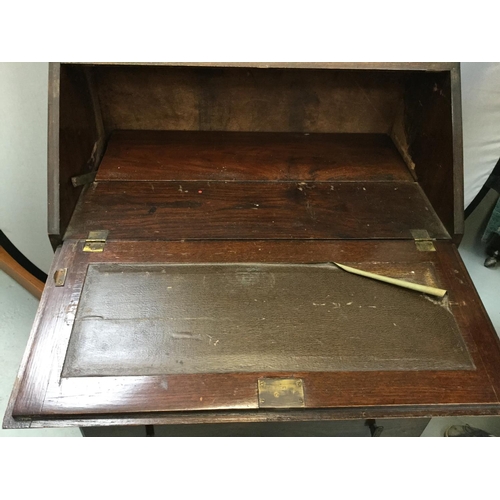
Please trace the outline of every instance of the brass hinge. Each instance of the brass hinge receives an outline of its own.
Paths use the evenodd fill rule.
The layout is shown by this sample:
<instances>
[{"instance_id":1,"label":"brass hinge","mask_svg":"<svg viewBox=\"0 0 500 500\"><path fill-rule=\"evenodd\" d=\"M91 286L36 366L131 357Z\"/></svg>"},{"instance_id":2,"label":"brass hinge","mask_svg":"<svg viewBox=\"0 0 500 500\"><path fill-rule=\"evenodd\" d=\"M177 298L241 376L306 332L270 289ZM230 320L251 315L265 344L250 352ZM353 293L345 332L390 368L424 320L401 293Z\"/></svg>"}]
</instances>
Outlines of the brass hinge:
<instances>
[{"instance_id":1,"label":"brass hinge","mask_svg":"<svg viewBox=\"0 0 500 500\"><path fill-rule=\"evenodd\" d=\"M106 241L109 231L105 230L101 230L97 231L90 231L88 236L84 243L83 252L103 252Z\"/></svg>"},{"instance_id":2,"label":"brass hinge","mask_svg":"<svg viewBox=\"0 0 500 500\"><path fill-rule=\"evenodd\" d=\"M67 275L67 268L59 268L61 269L56 270L54 274L54 278L55 286L58 287L63 287L65 284L66 279Z\"/></svg>"},{"instance_id":3,"label":"brass hinge","mask_svg":"<svg viewBox=\"0 0 500 500\"><path fill-rule=\"evenodd\" d=\"M290 408L305 407L304 388L303 379L298 379L265 378L258 380L258 400L260 408Z\"/></svg>"},{"instance_id":4,"label":"brass hinge","mask_svg":"<svg viewBox=\"0 0 500 500\"><path fill-rule=\"evenodd\" d=\"M427 252L432 251L436 251L433 241L429 234L427 230L421 229L415 229L410 231L415 241L415 244L418 250Z\"/></svg>"}]
</instances>

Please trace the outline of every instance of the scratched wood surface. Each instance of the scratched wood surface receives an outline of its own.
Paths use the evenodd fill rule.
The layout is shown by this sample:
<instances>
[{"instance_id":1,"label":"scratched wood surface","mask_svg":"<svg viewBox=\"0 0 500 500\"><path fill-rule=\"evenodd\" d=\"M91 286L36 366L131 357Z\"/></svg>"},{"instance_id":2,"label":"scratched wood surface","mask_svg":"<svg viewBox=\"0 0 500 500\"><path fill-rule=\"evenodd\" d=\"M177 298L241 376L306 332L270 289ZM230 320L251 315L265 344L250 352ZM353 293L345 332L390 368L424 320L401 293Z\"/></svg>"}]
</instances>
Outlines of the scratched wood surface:
<instances>
[{"instance_id":1,"label":"scratched wood surface","mask_svg":"<svg viewBox=\"0 0 500 500\"><path fill-rule=\"evenodd\" d=\"M174 239L343 239L412 238L411 229L426 229L432 238L445 238L449 237L417 183L407 182L379 182L295 183L285 182L263 183L193 181L171 182L135 182L115 181L93 183L81 197L65 238L85 238L90 230L109 230L109 239Z\"/></svg>"},{"instance_id":2,"label":"scratched wood surface","mask_svg":"<svg viewBox=\"0 0 500 500\"><path fill-rule=\"evenodd\" d=\"M446 299L439 301L418 293L346 273L332 264L256 264L143 265L117 264L89 265L63 371L63 377L88 376L136 376L140 375L282 371L345 371L474 369ZM434 272L430 263L427 267L417 266L414 281L426 284L425 276ZM393 277L400 277L397 268L389 271Z\"/></svg>"},{"instance_id":3,"label":"scratched wood surface","mask_svg":"<svg viewBox=\"0 0 500 500\"><path fill-rule=\"evenodd\" d=\"M458 242L463 231L463 195L459 74L457 65L448 63L346 63L325 63L308 65L298 63L250 63L235 63L235 67L226 67L222 64L208 63L197 68L195 64L169 63L165 65L97 65L63 64L51 73L50 139L49 144L49 204L50 232L54 246L61 241L80 191L71 186L70 177L84 172L94 155L93 146L104 138L96 129L90 101L93 94L100 105L94 114L103 117L107 136L115 130L219 130L234 131L364 133L399 135L403 156L414 172L449 234ZM336 168L339 178L351 178L346 169ZM150 164L150 171L145 177L163 176ZM82 70L88 71L93 83L89 89ZM133 177L137 166L129 164L124 170ZM363 172L352 166L355 178ZM110 169L107 173L113 178L121 177ZM396 175L389 170L378 177ZM313 172L312 177L321 177L321 172Z\"/></svg>"},{"instance_id":4,"label":"scratched wood surface","mask_svg":"<svg viewBox=\"0 0 500 500\"><path fill-rule=\"evenodd\" d=\"M294 181L414 181L412 176L390 138L383 134L312 134L276 133L208 132L154 131L116 131L111 136L97 175L96 181L118 180L125 181L182 181L191 180Z\"/></svg>"},{"instance_id":5,"label":"scratched wood surface","mask_svg":"<svg viewBox=\"0 0 500 500\"><path fill-rule=\"evenodd\" d=\"M82 67L76 67L65 65L52 64L50 69L49 122L48 177L48 212L49 232L54 248L60 243L65 232L82 189L72 186L71 177L89 172L92 157L95 153L94 149L99 134L93 109L91 96Z\"/></svg>"}]
</instances>

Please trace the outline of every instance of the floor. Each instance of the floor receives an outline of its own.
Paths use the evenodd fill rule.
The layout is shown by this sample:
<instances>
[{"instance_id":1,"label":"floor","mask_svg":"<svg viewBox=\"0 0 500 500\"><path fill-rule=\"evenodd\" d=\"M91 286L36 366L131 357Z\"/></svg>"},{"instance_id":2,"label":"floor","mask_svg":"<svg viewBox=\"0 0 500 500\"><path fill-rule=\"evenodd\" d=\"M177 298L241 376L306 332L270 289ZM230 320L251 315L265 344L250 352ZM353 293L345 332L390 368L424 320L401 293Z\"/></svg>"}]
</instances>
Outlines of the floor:
<instances>
[{"instance_id":1,"label":"floor","mask_svg":"<svg viewBox=\"0 0 500 500\"><path fill-rule=\"evenodd\" d=\"M26 343L37 308L38 301L6 274L0 271L0 365L2 369L0 373L0 416L3 417ZM498 285L500 274L500 266L496 269L488 269L483 266L485 246L479 241L492 208L498 196L495 192L491 192L466 222L465 236L460 247L460 252L491 319L496 329L500 334L500 309L498 299ZM454 424L468 423L473 426L479 427L495 435L500 436L500 417L465 417L461 418L433 418L421 435L427 437L442 436L446 428ZM63 429L0 430L0 437L15 436L82 436L78 428Z\"/></svg>"}]
</instances>

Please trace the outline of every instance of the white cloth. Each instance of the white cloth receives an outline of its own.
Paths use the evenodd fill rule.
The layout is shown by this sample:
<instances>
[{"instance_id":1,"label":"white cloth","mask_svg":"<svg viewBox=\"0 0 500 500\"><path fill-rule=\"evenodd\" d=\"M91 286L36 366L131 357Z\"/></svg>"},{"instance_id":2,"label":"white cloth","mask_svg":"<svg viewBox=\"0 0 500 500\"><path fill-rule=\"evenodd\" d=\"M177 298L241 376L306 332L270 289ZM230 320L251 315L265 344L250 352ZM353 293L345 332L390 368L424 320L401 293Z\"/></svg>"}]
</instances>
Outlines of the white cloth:
<instances>
[{"instance_id":1,"label":"white cloth","mask_svg":"<svg viewBox=\"0 0 500 500\"><path fill-rule=\"evenodd\" d=\"M461 70L463 121L464 153L464 177L465 207L467 207L483 186L500 157L500 63L461 63Z\"/></svg>"}]
</instances>

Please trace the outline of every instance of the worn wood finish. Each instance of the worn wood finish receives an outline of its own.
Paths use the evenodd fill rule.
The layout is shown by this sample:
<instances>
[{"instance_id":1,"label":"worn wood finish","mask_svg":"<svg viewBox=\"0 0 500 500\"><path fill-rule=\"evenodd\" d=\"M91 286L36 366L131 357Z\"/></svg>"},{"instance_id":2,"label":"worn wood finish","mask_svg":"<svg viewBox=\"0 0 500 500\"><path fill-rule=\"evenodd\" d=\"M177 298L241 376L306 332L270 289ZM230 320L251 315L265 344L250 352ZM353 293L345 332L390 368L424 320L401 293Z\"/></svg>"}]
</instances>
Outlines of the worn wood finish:
<instances>
[{"instance_id":1,"label":"worn wood finish","mask_svg":"<svg viewBox=\"0 0 500 500\"><path fill-rule=\"evenodd\" d=\"M81 188L75 188L71 182L71 177L86 173L95 167L95 156L99 140L98 131L91 95L83 68L64 65L51 65L50 73L49 98L49 162L48 177L49 235L54 248L60 243L81 192Z\"/></svg>"},{"instance_id":2,"label":"worn wood finish","mask_svg":"<svg viewBox=\"0 0 500 500\"><path fill-rule=\"evenodd\" d=\"M211 132L117 131L110 138L105 155L98 172L96 181L175 181L198 180L288 181L414 181L401 157L388 136L380 134L319 134Z\"/></svg>"},{"instance_id":3,"label":"worn wood finish","mask_svg":"<svg viewBox=\"0 0 500 500\"><path fill-rule=\"evenodd\" d=\"M232 67L255 68L283 68L306 69L340 69L344 70L348 69L363 70L396 70L400 71L404 70L419 71L449 71L457 68L457 63L449 62L341 62L148 62L135 63L105 62L82 63L74 62L70 64L90 64L94 66L105 65L114 65L118 66L122 65L161 66L185 66L208 67Z\"/></svg>"},{"instance_id":4,"label":"worn wood finish","mask_svg":"<svg viewBox=\"0 0 500 500\"><path fill-rule=\"evenodd\" d=\"M59 171L59 111L60 89L60 63L49 63L48 102L48 147L47 158L48 162L47 189L48 204L47 211L48 234L54 249L60 244L62 238L60 220Z\"/></svg>"},{"instance_id":5,"label":"worn wood finish","mask_svg":"<svg viewBox=\"0 0 500 500\"><path fill-rule=\"evenodd\" d=\"M446 300L431 300L425 295L347 273L333 264L223 264L95 264L89 265L62 373L65 378L88 376L124 376L280 371L458 370L474 369ZM363 269L369 267L377 273L405 279L424 284L435 284L433 265L408 266L370 264L362 263ZM110 294L110 290L121 290L120 294Z\"/></svg>"},{"instance_id":6,"label":"worn wood finish","mask_svg":"<svg viewBox=\"0 0 500 500\"><path fill-rule=\"evenodd\" d=\"M449 237L417 184L408 182L310 183L183 182L137 182L96 182L86 190L79 202L65 238L85 238L91 230L109 230L109 239L179 240L184 239L367 239L387 238L404 239L412 238L411 229L426 229L433 238L445 238Z\"/></svg>"},{"instance_id":7,"label":"worn wood finish","mask_svg":"<svg viewBox=\"0 0 500 500\"><path fill-rule=\"evenodd\" d=\"M426 193L449 233L457 243L463 230L459 66L451 63L312 63L264 63L265 68L258 68L259 63L229 63L237 67L222 67L226 63L206 63L206 67L193 67L196 63L166 63L162 65L85 65L92 95L101 103L107 133L115 129L259 130L274 131L383 132L396 136L394 129L402 116L404 123L400 136L403 157L420 181ZM51 93L54 102L51 106L49 159L54 168L49 176L49 230L54 245L60 241L67 219L59 215L59 203L50 193L59 192L58 165L54 158L54 146L58 141L58 76L55 65L51 82ZM61 196L77 195L79 190L68 189L67 178L61 178ZM82 73L82 65L62 64L62 72L74 71ZM64 106L64 95L60 107L72 110L73 106ZM101 109L94 107L96 117ZM98 141L102 145L102 132ZM75 205L70 203L69 213Z\"/></svg>"},{"instance_id":8,"label":"worn wood finish","mask_svg":"<svg viewBox=\"0 0 500 500\"><path fill-rule=\"evenodd\" d=\"M151 242L147 243L110 241L102 254L81 254L82 242L67 242L56 265L72 262L65 287L56 289L50 283L43 295L47 301L33 333L36 337L18 393L13 396L13 413L16 418L30 416L43 419L64 417L81 421L81 415L101 419L108 415L124 416L129 413L201 410L257 409L256 379L266 376L277 376L277 372L136 377L81 377L59 379L88 262L117 262L220 261L222 254L227 262L255 261L266 262L323 261L327 259L344 260L347 253L353 262L405 262L410 266L419 262L432 262L440 284L449 290L450 307L475 365L475 370L392 372L299 372L278 374L304 378L307 408L337 408L344 418L355 418L359 407L386 415L397 414L405 406L408 413L426 411L433 414L467 410L472 413L498 410L496 368L500 359L500 349L492 328L482 311L476 308L478 300L451 242L436 242L437 252L418 252L412 242L358 242L278 242ZM262 418L253 414L247 418ZM327 418L336 418L334 412Z\"/></svg>"},{"instance_id":9,"label":"worn wood finish","mask_svg":"<svg viewBox=\"0 0 500 500\"><path fill-rule=\"evenodd\" d=\"M458 252L457 248L453 245L450 250L455 254L451 258L456 262L456 266L451 266L446 264L446 257L439 255L440 264L447 276L449 281L453 281L456 288L459 294L468 294L468 298L463 300L470 309L461 309L458 313L460 317L459 321L467 325L467 329L476 329L474 339L477 346L481 353L482 359L488 371L488 375L496 394L500 396L500 372L499 368L500 364L497 355L500 349L500 339L494 328L474 285Z\"/></svg>"},{"instance_id":10,"label":"worn wood finish","mask_svg":"<svg viewBox=\"0 0 500 500\"><path fill-rule=\"evenodd\" d=\"M249 422L296 422L363 419L375 419L396 418L406 419L417 418L428 418L440 416L454 416L499 415L500 411L497 405L468 406L463 404L459 405L427 406L423 405L408 407L358 407L329 409L271 410L258 410L232 411L228 410L204 412L156 412L152 414L145 413L109 415L98 418L81 416L62 419L56 417L33 420L17 420L12 417L12 406L10 402L3 421L3 428L20 429L54 427L72 427L77 426L83 428L98 426L130 426L147 425L224 424Z\"/></svg>"},{"instance_id":11,"label":"worn wood finish","mask_svg":"<svg viewBox=\"0 0 500 500\"><path fill-rule=\"evenodd\" d=\"M281 69L150 66L112 66L98 65L93 69L106 130L211 130L264 132L390 133L395 113L403 98L403 75L399 72L349 70Z\"/></svg>"},{"instance_id":12,"label":"worn wood finish","mask_svg":"<svg viewBox=\"0 0 500 500\"><path fill-rule=\"evenodd\" d=\"M456 118L452 119L452 114L456 112L459 116L457 89L456 85L451 88L450 73L436 73L434 74L420 74L408 81L405 94L405 130L408 143L409 154L415 165L415 173L419 183L450 235L463 234L463 205L461 157L454 159L461 145L461 130L457 128Z\"/></svg>"},{"instance_id":13,"label":"worn wood finish","mask_svg":"<svg viewBox=\"0 0 500 500\"><path fill-rule=\"evenodd\" d=\"M453 238L456 245L458 246L463 236L465 227L464 210L464 187L463 144L462 121L462 101L461 92L460 69L458 64L451 69L450 73L452 121L453 137L453 201L454 221Z\"/></svg>"},{"instance_id":14,"label":"worn wood finish","mask_svg":"<svg viewBox=\"0 0 500 500\"><path fill-rule=\"evenodd\" d=\"M426 193L449 233L458 243L463 232L463 204L459 66L453 63L203 63L163 63L165 64L98 65L62 64L62 73L86 71L89 80L78 84L87 111L94 109L94 116L100 116L100 108L91 105L99 100L103 109L107 133L116 128L159 129L283 130L345 132L380 132L394 134L395 125L402 115L405 124L402 130L403 157L410 167L416 167ZM64 91L60 100L59 65L51 65L49 125L49 231L54 245L59 244L79 190L68 186L69 175L64 174L59 181L59 120L59 100L63 110L78 114L78 106L63 104L71 92ZM63 203L64 214L60 214L60 197L70 196L69 210ZM78 151L85 142L85 133L69 149ZM277 97L273 93L281 85L286 90ZM311 99L305 99L303 93L309 84ZM281 114L272 112L272 106L281 106ZM97 144L102 145L103 135L99 130ZM258 77L249 77L248 71L257 71ZM91 128L95 125L95 117L88 122ZM181 78L183 71L190 75L187 79ZM284 94L290 99L283 105ZM256 111L261 103L261 116ZM439 183L441 173L446 180Z\"/></svg>"},{"instance_id":15,"label":"worn wood finish","mask_svg":"<svg viewBox=\"0 0 500 500\"><path fill-rule=\"evenodd\" d=\"M22 387L23 397L17 401L21 409L27 404L32 412L40 412L44 402L44 395L47 388L48 380L58 378L61 373L52 372L53 364L53 353L62 348L57 338L67 319L65 315L76 311L82 284L72 276L66 279L65 287L56 287L52 278L57 269L71 266L74 258L75 243L64 244L64 253L60 247L56 250L54 260L48 274L48 277L35 318L31 333L19 372L29 374L25 377L16 379L13 395ZM63 314L52 315L51 311L62 311L68 311Z\"/></svg>"}]
</instances>

